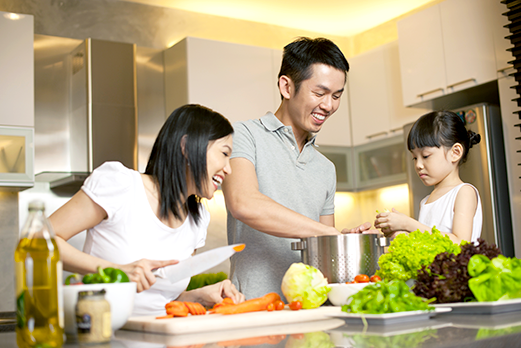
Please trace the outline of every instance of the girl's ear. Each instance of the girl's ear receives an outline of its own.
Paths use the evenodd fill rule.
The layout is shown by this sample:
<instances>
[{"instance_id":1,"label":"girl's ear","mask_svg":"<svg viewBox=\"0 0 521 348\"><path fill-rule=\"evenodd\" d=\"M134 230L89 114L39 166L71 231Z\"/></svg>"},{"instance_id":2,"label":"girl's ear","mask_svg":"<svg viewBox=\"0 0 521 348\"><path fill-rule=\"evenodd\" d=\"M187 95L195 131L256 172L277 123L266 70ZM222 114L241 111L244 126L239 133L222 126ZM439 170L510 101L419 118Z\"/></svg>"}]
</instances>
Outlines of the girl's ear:
<instances>
[{"instance_id":1,"label":"girl's ear","mask_svg":"<svg viewBox=\"0 0 521 348\"><path fill-rule=\"evenodd\" d=\"M452 146L451 151L451 159L453 163L457 163L462 158L463 154L463 147L460 143L456 143Z\"/></svg>"},{"instance_id":2,"label":"girl's ear","mask_svg":"<svg viewBox=\"0 0 521 348\"><path fill-rule=\"evenodd\" d=\"M290 98L292 94L293 87L293 83L291 79L287 76L283 75L279 78L279 90L284 99L290 99Z\"/></svg>"}]
</instances>

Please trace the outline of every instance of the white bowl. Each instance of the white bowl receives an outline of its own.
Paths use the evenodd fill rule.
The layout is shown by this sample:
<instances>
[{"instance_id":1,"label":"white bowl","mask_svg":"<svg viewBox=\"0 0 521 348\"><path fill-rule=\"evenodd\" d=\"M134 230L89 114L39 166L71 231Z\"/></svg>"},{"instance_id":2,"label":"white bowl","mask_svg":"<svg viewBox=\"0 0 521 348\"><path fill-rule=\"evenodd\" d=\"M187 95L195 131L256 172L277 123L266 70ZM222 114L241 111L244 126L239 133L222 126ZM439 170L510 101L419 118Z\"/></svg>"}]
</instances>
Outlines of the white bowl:
<instances>
[{"instance_id":1,"label":"white bowl","mask_svg":"<svg viewBox=\"0 0 521 348\"><path fill-rule=\"evenodd\" d=\"M332 289L328 294L329 301L336 306L340 306L348 304L348 298L355 294L366 286L373 283L367 282L369 283L353 283L349 284L341 283L334 283L327 285Z\"/></svg>"},{"instance_id":2,"label":"white bowl","mask_svg":"<svg viewBox=\"0 0 521 348\"><path fill-rule=\"evenodd\" d=\"M105 299L110 303L111 313L111 325L113 331L120 329L126 322L132 313L134 305L134 297L136 293L137 285L134 281L125 283L107 283L93 284L71 285L63 285L65 332L70 335L76 335L77 333L75 310L79 292L92 290L97 291L104 289L106 290Z\"/></svg>"}]
</instances>

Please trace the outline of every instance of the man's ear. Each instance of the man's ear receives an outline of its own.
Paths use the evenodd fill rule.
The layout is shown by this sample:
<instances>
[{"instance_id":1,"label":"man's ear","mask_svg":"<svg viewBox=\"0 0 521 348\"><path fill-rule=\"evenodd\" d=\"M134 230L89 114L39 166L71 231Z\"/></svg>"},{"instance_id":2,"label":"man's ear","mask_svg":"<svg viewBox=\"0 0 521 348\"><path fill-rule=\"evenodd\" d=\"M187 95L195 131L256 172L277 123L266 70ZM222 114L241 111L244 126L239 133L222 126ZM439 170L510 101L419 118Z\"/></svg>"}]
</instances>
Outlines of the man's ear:
<instances>
[{"instance_id":1,"label":"man's ear","mask_svg":"<svg viewBox=\"0 0 521 348\"><path fill-rule=\"evenodd\" d=\"M292 80L287 76L283 75L279 78L279 80L278 84L280 93L283 97L285 99L290 99L290 98L294 91L293 90L294 88Z\"/></svg>"},{"instance_id":2,"label":"man's ear","mask_svg":"<svg viewBox=\"0 0 521 348\"><path fill-rule=\"evenodd\" d=\"M452 146L451 151L451 158L453 162L457 162L462 158L464 150L462 145L460 143L456 143Z\"/></svg>"}]
</instances>

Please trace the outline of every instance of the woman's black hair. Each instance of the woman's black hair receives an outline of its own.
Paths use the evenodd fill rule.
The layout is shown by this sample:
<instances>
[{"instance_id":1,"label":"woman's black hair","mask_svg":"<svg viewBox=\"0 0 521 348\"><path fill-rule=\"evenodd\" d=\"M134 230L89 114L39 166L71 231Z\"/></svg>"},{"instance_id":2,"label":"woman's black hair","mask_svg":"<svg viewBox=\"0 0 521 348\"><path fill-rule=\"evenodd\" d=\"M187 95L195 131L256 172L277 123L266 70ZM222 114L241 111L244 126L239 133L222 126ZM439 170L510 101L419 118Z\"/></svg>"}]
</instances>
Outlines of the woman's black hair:
<instances>
[{"instance_id":1,"label":"woman's black hair","mask_svg":"<svg viewBox=\"0 0 521 348\"><path fill-rule=\"evenodd\" d=\"M167 218L171 212L176 218L180 218L188 212L197 224L200 218L199 207L200 197L191 194L183 205L182 199L187 193L187 167L190 176L196 186L196 191L202 194L208 180L207 169L207 148L210 141L225 137L233 133L233 129L229 121L222 115L204 106L191 104L182 106L173 111L162 127L154 143L146 169L145 174L151 175L158 186L160 206L160 218ZM181 148L184 142L184 154Z\"/></svg>"},{"instance_id":2,"label":"woman's black hair","mask_svg":"<svg viewBox=\"0 0 521 348\"><path fill-rule=\"evenodd\" d=\"M409 151L416 148L429 147L439 147L443 146L450 149L455 143L460 143L463 148L463 153L459 164L465 163L470 148L474 145L479 143L481 139L480 135L472 131L465 128L465 123L462 118L453 112L449 111L433 111L422 116L414 123L408 135L407 144Z\"/></svg>"},{"instance_id":3,"label":"woman's black hair","mask_svg":"<svg viewBox=\"0 0 521 348\"><path fill-rule=\"evenodd\" d=\"M317 38L313 39L305 37L300 37L284 47L283 56L281 67L278 77L287 76L292 80L295 86L295 91L298 92L302 81L311 78L313 64L324 64L332 67L344 72L346 75L349 70L349 65L345 57L339 48L331 41L325 38Z\"/></svg>"}]
</instances>

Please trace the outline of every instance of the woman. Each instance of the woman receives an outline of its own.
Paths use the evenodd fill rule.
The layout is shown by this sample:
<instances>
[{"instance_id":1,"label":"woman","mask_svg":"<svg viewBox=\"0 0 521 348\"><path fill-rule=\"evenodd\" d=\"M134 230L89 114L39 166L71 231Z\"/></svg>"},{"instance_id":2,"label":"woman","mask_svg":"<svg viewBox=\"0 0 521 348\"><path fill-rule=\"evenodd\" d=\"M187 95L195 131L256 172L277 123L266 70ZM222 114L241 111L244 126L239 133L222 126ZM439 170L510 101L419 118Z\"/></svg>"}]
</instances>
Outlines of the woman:
<instances>
[{"instance_id":1,"label":"woman","mask_svg":"<svg viewBox=\"0 0 521 348\"><path fill-rule=\"evenodd\" d=\"M199 105L187 105L174 110L163 126L155 142L144 175L129 169L118 162L107 162L93 171L80 190L71 200L49 217L55 231L65 270L82 274L96 272L98 266L119 268L127 273L131 281L138 283L133 315L157 315L164 314L166 303L172 300L193 301L209 306L222 301L222 297L231 297L236 303L245 299L228 280L196 290L185 292L189 278L171 285L167 280L157 279L152 273L153 269L174 264L191 256L196 249L204 246L209 219L209 213L200 202L201 198L211 199L218 186L231 171L229 161L232 149L232 135L233 129L228 120L218 113ZM88 230L83 252L76 249L65 241L86 229Z\"/></svg>"}]
</instances>

